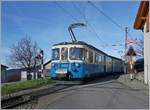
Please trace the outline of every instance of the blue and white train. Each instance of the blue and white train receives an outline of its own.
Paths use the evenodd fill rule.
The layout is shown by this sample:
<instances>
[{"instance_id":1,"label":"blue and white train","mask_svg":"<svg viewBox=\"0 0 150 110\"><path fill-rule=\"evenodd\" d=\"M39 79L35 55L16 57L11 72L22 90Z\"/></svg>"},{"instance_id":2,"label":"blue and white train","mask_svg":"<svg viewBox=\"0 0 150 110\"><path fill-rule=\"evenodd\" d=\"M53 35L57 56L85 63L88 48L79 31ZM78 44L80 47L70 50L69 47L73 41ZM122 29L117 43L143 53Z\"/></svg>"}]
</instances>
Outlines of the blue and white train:
<instances>
[{"instance_id":1,"label":"blue and white train","mask_svg":"<svg viewBox=\"0 0 150 110\"><path fill-rule=\"evenodd\" d=\"M59 79L76 80L80 79L81 80L88 78L97 77L102 75L106 75L114 73L119 73L123 72L123 62L121 59L110 56L105 53L94 47L93 46L81 41L76 41L78 42L64 42L56 44L53 45L52 50L52 58L50 76L54 79Z\"/></svg>"}]
</instances>

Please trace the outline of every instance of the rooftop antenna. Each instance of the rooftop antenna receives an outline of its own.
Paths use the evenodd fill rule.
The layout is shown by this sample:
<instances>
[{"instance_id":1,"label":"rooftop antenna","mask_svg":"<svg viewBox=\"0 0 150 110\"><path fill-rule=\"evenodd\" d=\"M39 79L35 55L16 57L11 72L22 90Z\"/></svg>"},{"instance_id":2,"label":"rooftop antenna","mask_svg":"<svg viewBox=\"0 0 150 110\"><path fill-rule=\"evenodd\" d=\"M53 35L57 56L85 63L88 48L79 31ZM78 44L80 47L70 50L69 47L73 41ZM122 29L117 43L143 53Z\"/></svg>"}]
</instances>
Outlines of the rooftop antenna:
<instances>
[{"instance_id":1,"label":"rooftop antenna","mask_svg":"<svg viewBox=\"0 0 150 110\"><path fill-rule=\"evenodd\" d=\"M77 27L86 26L84 23L75 23L71 24L68 28L68 30L72 40L72 42L77 42L77 40L74 34L72 29Z\"/></svg>"}]
</instances>

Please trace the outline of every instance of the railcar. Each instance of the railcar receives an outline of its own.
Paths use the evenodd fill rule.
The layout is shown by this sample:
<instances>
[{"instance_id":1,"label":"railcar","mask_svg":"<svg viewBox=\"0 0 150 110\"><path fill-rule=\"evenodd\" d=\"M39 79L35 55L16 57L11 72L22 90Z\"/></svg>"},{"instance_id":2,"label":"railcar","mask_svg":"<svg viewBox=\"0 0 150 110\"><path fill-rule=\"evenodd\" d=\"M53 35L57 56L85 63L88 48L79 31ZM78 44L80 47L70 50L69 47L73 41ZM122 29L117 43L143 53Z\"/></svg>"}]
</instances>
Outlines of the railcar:
<instances>
[{"instance_id":1,"label":"railcar","mask_svg":"<svg viewBox=\"0 0 150 110\"><path fill-rule=\"evenodd\" d=\"M88 78L97 77L102 75L106 75L114 73L121 73L123 70L123 63L121 59L113 57L96 48L93 46L81 41L76 41L78 42L64 42L52 45L52 58L50 76L54 79L58 79L77 80L82 80Z\"/></svg>"}]
</instances>

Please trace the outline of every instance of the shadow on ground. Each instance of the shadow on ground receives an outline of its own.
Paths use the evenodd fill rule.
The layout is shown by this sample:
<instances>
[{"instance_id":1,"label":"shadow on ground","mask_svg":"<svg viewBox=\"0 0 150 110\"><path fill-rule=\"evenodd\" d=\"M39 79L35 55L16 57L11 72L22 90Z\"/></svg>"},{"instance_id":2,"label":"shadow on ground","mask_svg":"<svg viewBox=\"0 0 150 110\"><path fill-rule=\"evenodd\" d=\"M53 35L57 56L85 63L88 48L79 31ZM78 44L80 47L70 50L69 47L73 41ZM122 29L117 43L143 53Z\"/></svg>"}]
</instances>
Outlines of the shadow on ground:
<instances>
[{"instance_id":1,"label":"shadow on ground","mask_svg":"<svg viewBox=\"0 0 150 110\"><path fill-rule=\"evenodd\" d=\"M123 74L120 73L118 74L112 74L105 76L101 76L88 79L87 79L82 83L85 84L91 84L100 82L104 82L109 81L116 80Z\"/></svg>"}]
</instances>

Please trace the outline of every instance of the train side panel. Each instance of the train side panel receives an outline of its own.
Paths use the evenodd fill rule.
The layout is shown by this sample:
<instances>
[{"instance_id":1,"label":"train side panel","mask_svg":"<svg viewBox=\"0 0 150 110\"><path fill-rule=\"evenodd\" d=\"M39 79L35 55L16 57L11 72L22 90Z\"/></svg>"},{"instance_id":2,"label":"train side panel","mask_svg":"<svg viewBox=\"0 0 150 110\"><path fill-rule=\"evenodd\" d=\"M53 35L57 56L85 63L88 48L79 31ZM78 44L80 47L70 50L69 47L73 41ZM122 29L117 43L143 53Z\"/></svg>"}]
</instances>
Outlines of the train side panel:
<instances>
[{"instance_id":1,"label":"train side panel","mask_svg":"<svg viewBox=\"0 0 150 110\"><path fill-rule=\"evenodd\" d=\"M100 76L104 74L104 65L100 64L84 64L84 77L87 78L98 76Z\"/></svg>"}]
</instances>

